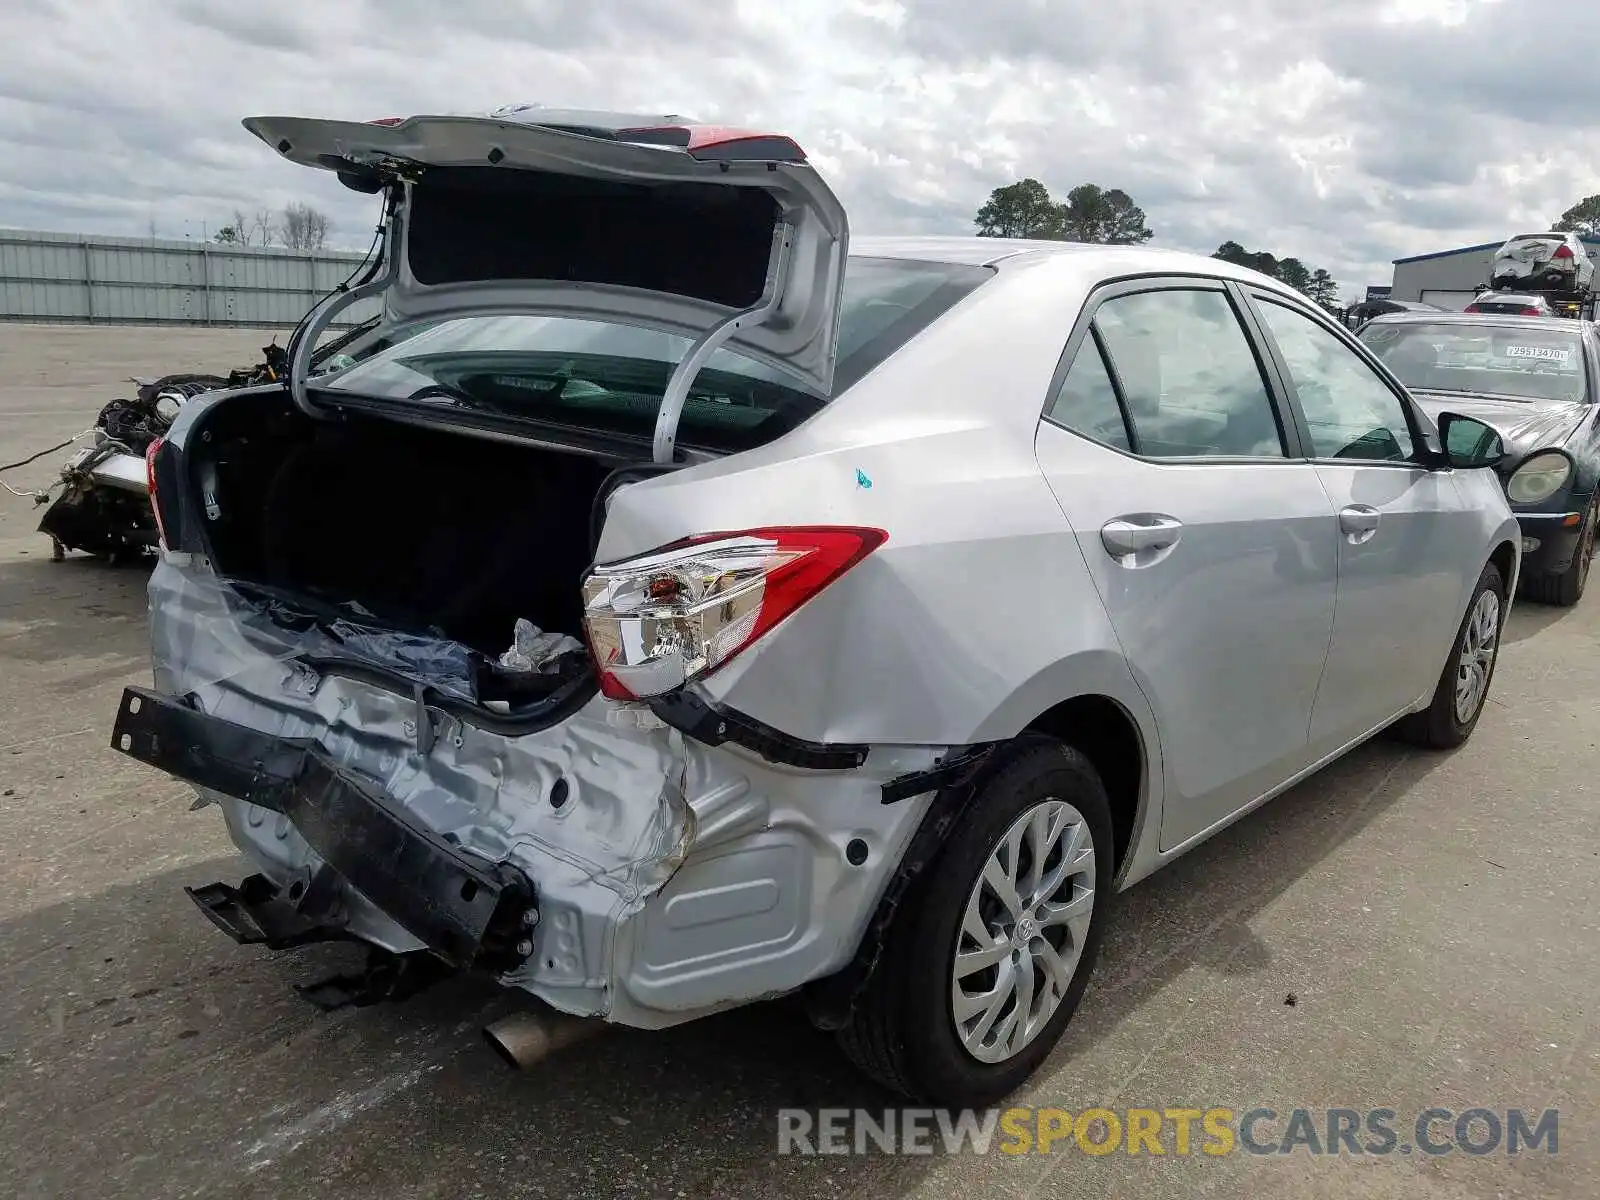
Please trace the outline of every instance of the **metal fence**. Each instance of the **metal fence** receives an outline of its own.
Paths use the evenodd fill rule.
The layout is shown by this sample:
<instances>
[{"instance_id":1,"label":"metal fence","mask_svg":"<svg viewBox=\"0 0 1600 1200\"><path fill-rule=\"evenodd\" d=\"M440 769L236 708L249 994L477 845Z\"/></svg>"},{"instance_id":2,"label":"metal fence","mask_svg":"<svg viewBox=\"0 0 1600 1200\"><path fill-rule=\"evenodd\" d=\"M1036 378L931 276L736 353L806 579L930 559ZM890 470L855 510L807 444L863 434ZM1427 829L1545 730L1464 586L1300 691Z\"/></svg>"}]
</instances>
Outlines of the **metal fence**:
<instances>
[{"instance_id":1,"label":"metal fence","mask_svg":"<svg viewBox=\"0 0 1600 1200\"><path fill-rule=\"evenodd\" d=\"M67 235L0 229L0 320L41 322L290 327L321 297L348 277L362 257L359 253L324 251L308 253L275 248L248 248L218 243ZM375 299L357 303L341 313L336 324L355 324L376 313Z\"/></svg>"}]
</instances>

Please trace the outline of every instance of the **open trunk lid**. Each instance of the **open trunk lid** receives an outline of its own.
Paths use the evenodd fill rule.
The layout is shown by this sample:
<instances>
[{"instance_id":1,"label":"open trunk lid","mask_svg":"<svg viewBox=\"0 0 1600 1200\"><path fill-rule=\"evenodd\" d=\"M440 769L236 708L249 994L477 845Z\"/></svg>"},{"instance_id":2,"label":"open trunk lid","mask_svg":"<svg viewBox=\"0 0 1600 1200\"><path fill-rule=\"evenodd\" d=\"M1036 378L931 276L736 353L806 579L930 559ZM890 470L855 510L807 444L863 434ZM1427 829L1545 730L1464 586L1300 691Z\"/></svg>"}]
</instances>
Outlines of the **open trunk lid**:
<instances>
[{"instance_id":1,"label":"open trunk lid","mask_svg":"<svg viewBox=\"0 0 1600 1200\"><path fill-rule=\"evenodd\" d=\"M735 350L825 395L831 390L848 231L844 209L795 144L786 137L698 125L678 117L578 112L523 106L484 116L424 116L370 123L276 116L250 117L244 126L292 162L337 172L350 187L392 196L382 275L357 291L382 297L385 325L469 315L527 313L631 324L707 341L700 363L719 345ZM344 306L350 293L324 303Z\"/></svg>"}]
</instances>

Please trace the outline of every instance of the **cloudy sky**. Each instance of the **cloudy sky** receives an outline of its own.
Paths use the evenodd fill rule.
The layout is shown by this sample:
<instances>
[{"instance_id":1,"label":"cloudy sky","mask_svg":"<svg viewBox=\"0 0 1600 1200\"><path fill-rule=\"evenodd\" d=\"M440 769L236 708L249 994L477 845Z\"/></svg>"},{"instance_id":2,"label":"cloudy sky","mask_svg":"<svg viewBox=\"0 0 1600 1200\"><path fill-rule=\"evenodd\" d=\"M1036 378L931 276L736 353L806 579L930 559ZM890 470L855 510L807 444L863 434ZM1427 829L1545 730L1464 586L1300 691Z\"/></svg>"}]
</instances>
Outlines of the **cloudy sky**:
<instances>
[{"instance_id":1,"label":"cloudy sky","mask_svg":"<svg viewBox=\"0 0 1600 1200\"><path fill-rule=\"evenodd\" d=\"M1600 182L1600 4L1535 0L523 0L23 0L0 6L0 227L199 238L230 215L305 199L331 213L337 243L365 246L374 206L321 174L284 163L239 127L240 117L265 112L364 118L420 112L476 112L515 102L670 112L794 134L847 202L855 232L971 232L971 215L994 187L1031 175L1059 194L1084 180L1125 189L1144 207L1158 244L1209 252L1227 238L1330 268L1347 289L1389 280L1391 258L1540 229Z\"/></svg>"}]
</instances>

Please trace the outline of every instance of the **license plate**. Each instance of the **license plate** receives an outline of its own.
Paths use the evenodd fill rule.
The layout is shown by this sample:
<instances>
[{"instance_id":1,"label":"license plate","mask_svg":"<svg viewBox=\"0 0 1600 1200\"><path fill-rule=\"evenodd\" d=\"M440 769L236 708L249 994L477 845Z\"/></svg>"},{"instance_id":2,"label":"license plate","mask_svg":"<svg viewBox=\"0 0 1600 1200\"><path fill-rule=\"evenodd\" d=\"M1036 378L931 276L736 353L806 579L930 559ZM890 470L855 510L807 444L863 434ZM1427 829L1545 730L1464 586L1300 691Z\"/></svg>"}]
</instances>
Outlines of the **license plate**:
<instances>
[{"instance_id":1,"label":"license plate","mask_svg":"<svg viewBox=\"0 0 1600 1200\"><path fill-rule=\"evenodd\" d=\"M1570 361L1571 349L1535 346L1507 345L1505 349L1505 357L1512 358L1543 360L1564 363Z\"/></svg>"}]
</instances>

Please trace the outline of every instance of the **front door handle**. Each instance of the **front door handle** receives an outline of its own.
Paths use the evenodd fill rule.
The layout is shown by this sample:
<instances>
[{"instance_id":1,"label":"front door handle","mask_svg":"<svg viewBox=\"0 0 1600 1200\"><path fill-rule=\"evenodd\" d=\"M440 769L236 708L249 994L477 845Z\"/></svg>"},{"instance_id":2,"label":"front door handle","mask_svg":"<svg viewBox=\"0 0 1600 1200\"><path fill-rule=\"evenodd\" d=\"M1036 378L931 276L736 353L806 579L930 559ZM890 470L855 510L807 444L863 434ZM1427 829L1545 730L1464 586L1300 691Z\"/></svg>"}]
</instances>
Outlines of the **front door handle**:
<instances>
[{"instance_id":1,"label":"front door handle","mask_svg":"<svg viewBox=\"0 0 1600 1200\"><path fill-rule=\"evenodd\" d=\"M1342 533L1351 541L1358 544L1368 540L1376 533L1382 518L1381 511L1369 505L1356 504L1342 508L1339 512L1339 522Z\"/></svg>"},{"instance_id":2,"label":"front door handle","mask_svg":"<svg viewBox=\"0 0 1600 1200\"><path fill-rule=\"evenodd\" d=\"M1143 552L1165 550L1178 543L1183 528L1182 523L1174 518L1158 514L1139 514L1116 518L1103 526L1101 532L1102 543L1108 553L1119 558Z\"/></svg>"}]
</instances>

